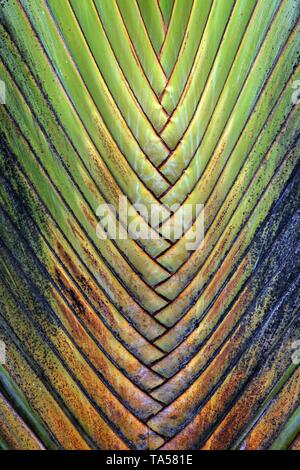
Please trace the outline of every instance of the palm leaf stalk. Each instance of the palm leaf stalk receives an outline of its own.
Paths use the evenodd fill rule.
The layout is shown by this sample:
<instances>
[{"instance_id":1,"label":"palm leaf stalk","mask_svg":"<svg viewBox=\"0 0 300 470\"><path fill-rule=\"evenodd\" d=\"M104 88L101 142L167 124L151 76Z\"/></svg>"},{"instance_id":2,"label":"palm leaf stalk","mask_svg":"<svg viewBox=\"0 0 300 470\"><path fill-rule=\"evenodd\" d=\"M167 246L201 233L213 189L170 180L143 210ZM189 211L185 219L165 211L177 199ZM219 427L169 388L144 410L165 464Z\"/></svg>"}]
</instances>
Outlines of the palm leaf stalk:
<instances>
[{"instance_id":1,"label":"palm leaf stalk","mask_svg":"<svg viewBox=\"0 0 300 470\"><path fill-rule=\"evenodd\" d=\"M0 449L177 449L300 449L300 440L299 319L299 258L297 248L299 228L299 92L299 0L86 0L1 0L0 5L0 78L5 92L0 107L0 207L1 227L0 250L0 339L4 355L0 369ZM110 204L120 221L122 237L106 237L96 212L100 204ZM145 238L128 237L118 201L126 195L128 203L128 223L135 221L152 236ZM173 230L178 208L193 207L193 221L178 240ZM193 251L186 244L197 225L199 203L204 209L204 241ZM135 205L142 204L150 211L155 204L160 207L160 221L152 226Z\"/></svg>"}]
</instances>

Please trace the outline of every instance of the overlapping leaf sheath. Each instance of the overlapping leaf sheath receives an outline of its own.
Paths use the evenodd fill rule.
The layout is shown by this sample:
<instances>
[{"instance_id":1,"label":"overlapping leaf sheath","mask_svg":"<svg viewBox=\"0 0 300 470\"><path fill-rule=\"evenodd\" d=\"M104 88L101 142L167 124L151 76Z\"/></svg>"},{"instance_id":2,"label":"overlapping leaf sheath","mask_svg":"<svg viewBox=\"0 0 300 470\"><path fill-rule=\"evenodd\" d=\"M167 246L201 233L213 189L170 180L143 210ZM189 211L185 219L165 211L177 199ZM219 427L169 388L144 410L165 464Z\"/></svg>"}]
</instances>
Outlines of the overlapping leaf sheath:
<instances>
[{"instance_id":1,"label":"overlapping leaf sheath","mask_svg":"<svg viewBox=\"0 0 300 470\"><path fill-rule=\"evenodd\" d=\"M5 85L5 103L0 105L0 206L1 228L0 251L0 337L3 356L0 367L0 448L9 449L257 449L299 448L300 371L299 366L299 257L297 249L299 229L299 45L300 0L0 0L0 79ZM156 237L145 239L120 238L100 240L96 229L98 204L109 203L118 211L121 196L126 196L134 218L146 229L149 223L132 205L142 202L150 211L155 203L161 207L162 223L149 229ZM181 238L163 236L177 215L173 205L204 204L204 241L192 252L186 244L196 225L197 217Z\"/></svg>"}]
</instances>

